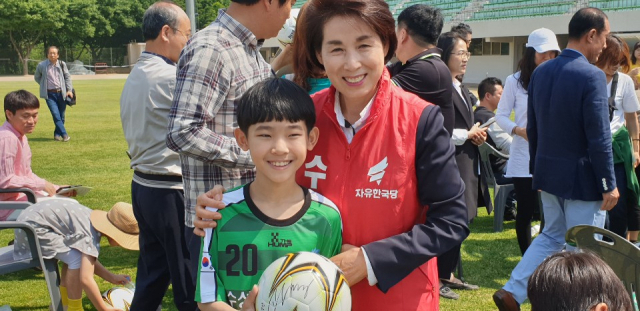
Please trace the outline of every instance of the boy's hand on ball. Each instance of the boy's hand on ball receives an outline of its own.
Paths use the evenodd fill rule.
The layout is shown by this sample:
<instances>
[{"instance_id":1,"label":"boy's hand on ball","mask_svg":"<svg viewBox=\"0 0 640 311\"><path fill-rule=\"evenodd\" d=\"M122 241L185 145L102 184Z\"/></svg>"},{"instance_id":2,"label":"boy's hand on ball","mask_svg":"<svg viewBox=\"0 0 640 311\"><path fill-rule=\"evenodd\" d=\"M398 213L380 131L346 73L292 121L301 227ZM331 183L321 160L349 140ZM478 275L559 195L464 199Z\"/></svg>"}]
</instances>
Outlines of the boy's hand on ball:
<instances>
[{"instance_id":1,"label":"boy's hand on ball","mask_svg":"<svg viewBox=\"0 0 640 311\"><path fill-rule=\"evenodd\" d=\"M247 297L243 303L241 310L242 311L255 311L256 309L255 304L257 295L259 290L257 285L254 285L252 289Z\"/></svg>"},{"instance_id":2,"label":"boy's hand on ball","mask_svg":"<svg viewBox=\"0 0 640 311\"><path fill-rule=\"evenodd\" d=\"M367 277L367 268L362 248L347 244L342 245L342 252L339 254L329 259L340 268L346 277L349 286L353 286Z\"/></svg>"}]
</instances>

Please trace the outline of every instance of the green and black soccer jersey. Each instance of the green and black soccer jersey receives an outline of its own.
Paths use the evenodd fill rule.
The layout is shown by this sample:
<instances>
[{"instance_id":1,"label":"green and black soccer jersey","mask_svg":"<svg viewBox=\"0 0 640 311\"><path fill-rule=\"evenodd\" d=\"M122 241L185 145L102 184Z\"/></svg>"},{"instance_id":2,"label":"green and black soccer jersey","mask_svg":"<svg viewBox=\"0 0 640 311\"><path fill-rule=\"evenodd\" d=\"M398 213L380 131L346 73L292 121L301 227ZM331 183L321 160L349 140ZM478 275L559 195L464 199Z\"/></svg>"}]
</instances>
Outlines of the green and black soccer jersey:
<instances>
[{"instance_id":1,"label":"green and black soccer jersey","mask_svg":"<svg viewBox=\"0 0 640 311\"><path fill-rule=\"evenodd\" d=\"M314 252L329 258L340 252L342 241L342 224L338 209L331 201L316 192L304 188L305 202L301 210L292 217L285 220L271 219L259 210L249 196L249 184L224 194L223 200L227 207L219 211L223 216L215 229L207 229L202 243L195 301L204 302L224 301L234 308L239 309L253 286L258 283L263 271L275 260L289 253L303 251Z\"/></svg>"}]
</instances>

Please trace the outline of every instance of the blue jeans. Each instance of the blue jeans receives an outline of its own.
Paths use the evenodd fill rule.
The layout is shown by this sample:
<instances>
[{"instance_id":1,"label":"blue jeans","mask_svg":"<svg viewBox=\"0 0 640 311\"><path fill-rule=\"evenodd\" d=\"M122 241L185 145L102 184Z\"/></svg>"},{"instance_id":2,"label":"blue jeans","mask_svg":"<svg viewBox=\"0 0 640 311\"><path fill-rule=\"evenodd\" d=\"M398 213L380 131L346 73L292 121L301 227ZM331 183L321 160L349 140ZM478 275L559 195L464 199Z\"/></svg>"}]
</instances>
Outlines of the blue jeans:
<instances>
[{"instance_id":1,"label":"blue jeans","mask_svg":"<svg viewBox=\"0 0 640 311\"><path fill-rule=\"evenodd\" d=\"M565 246L565 235L567 230L574 226L583 224L596 226L600 228L603 228L607 212L599 210L603 201L591 201L569 200L561 198L546 192L542 191L541 198L544 211L545 227L541 234L536 238L533 241L518 264L512 272L510 279L503 288L513 294L516 301L521 304L527 299L527 287L529 278L542 261L549 256L562 250ZM567 250L574 250L574 248L567 245Z\"/></svg>"},{"instance_id":2,"label":"blue jeans","mask_svg":"<svg viewBox=\"0 0 640 311\"><path fill-rule=\"evenodd\" d=\"M66 105L65 100L66 94L48 92L46 102L52 115L53 119L55 125L54 136L58 136L62 137L67 136L67 133L64 125L65 121L65 117Z\"/></svg>"}]
</instances>

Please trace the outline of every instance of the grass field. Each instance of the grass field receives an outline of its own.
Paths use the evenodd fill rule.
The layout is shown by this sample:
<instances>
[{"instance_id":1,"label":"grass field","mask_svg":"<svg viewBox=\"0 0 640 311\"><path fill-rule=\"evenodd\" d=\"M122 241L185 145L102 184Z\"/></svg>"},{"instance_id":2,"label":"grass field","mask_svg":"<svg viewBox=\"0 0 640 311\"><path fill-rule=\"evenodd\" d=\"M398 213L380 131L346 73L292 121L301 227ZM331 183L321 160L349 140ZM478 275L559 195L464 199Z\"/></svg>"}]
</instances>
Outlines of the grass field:
<instances>
[{"instance_id":1,"label":"grass field","mask_svg":"<svg viewBox=\"0 0 640 311\"><path fill-rule=\"evenodd\" d=\"M67 109L66 124L71 140L67 143L53 141L53 123L46 104L41 100L40 118L34 133L28 136L33 155L32 164L34 173L56 184L79 184L94 187L89 194L77 200L93 209L107 210L118 201L130 202L130 185L132 173L125 151L127 146L123 136L119 115L119 98L125 80L87 80L74 82L78 98L78 105ZM462 299L455 301L442 299L440 305L442 310L497 310L490 296L507 281L510 273L520 259L519 251L516 240L513 221L505 223L505 230L501 233L493 233L492 227L493 217L486 214L485 208L480 208L478 217L471 226L471 236L462 244L465 280L482 288L477 291L457 291ZM0 306L7 304L14 310L44 310L48 308L49 299L42 273L31 270L0 276ZM99 259L109 269L115 273L130 274L134 280L138 253L108 246L104 238ZM22 88L38 94L36 82L0 82L0 95ZM0 232L0 245L6 245L13 237L12 231L5 230ZM170 289L163 302L163 310L175 310ZM96 276L101 292L113 286ZM85 296L83 301L85 310L96 310ZM525 304L522 310L530 310L529 304ZM4 123L4 115L0 119Z\"/></svg>"}]
</instances>

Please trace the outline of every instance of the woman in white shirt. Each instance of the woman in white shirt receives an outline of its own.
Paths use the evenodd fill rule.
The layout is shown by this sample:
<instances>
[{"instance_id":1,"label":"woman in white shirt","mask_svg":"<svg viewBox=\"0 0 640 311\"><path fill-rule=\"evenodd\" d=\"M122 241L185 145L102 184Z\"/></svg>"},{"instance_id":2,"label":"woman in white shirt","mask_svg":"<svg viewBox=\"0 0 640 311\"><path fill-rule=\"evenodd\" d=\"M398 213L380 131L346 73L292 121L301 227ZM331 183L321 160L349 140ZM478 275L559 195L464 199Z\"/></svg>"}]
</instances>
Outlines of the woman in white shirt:
<instances>
[{"instance_id":1,"label":"woman in white shirt","mask_svg":"<svg viewBox=\"0 0 640 311\"><path fill-rule=\"evenodd\" d=\"M527 89L532 74L535 68L547 60L557 57L560 51L555 34L550 29L542 28L533 31L529 36L524 55L519 64L517 72L507 77L496 113L496 122L503 130L514 137L510 149L510 156L507 165L505 177L512 178L516 193L517 202L516 231L518 244L523 255L531 243L531 223L535 209L539 211L537 191L532 189L532 176L529 170L529 145L526 131L527 121L527 104L528 98ZM512 111L515 111L515 122L510 119Z\"/></svg>"},{"instance_id":2,"label":"woman in white shirt","mask_svg":"<svg viewBox=\"0 0 640 311\"><path fill-rule=\"evenodd\" d=\"M605 227L623 238L627 238L627 228L632 234L635 230L635 240L637 240L637 232L640 228L640 222L638 216L638 196L640 189L634 169L640 162L640 158L638 154L639 146L638 124L636 111L640 110L639 102L635 94L633 79L629 76L617 70L621 68L626 72L630 68L629 49L625 42L615 35L606 38L606 47L600 55L595 65L605 73L607 80L607 88L609 100L610 128L613 137L612 141L615 175L616 173L616 183L620 196L617 205L607 213L608 217Z\"/></svg>"}]
</instances>

